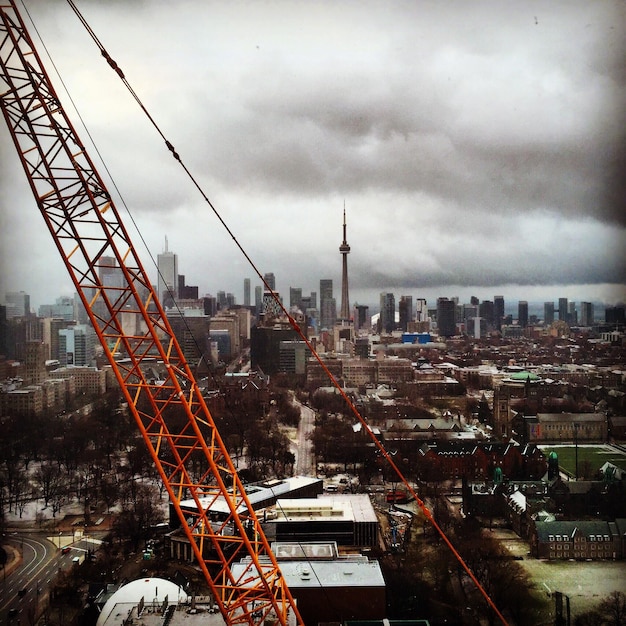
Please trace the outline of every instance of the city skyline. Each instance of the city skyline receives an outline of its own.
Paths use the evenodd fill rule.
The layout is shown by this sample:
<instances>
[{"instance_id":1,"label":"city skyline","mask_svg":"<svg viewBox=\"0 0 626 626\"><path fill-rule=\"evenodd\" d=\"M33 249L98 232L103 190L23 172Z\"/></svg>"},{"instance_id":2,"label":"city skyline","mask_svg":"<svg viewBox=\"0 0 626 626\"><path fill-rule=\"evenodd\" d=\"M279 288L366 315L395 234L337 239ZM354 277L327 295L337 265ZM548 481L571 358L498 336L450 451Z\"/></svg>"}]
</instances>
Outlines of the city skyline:
<instances>
[{"instance_id":1,"label":"city skyline","mask_svg":"<svg viewBox=\"0 0 626 626\"><path fill-rule=\"evenodd\" d=\"M314 292L323 277L341 285L341 264L337 250L344 199L350 226L350 304L377 304L381 291L426 298L431 304L439 297L522 300L540 302L561 297L612 304L626 300L623 151L624 45L617 26L625 17L622 3L542 2L477 2L466 10L424 1L418 6L369 2L366 8L322 2L310 8L283 2L264 8L189 2L172 11L160 2L139 6L86 4L84 14L203 186L260 272L275 272L278 292L287 294L290 286ZM180 175L177 166L62 2L31 2L30 12L138 225L149 252L130 234L150 275L157 281L152 263L163 250L164 235L180 258L180 272L204 294L228 289L243 302L243 278L258 281L217 220ZM4 124L0 124L0 293L24 290L32 295L34 308L73 293L66 271L36 209Z\"/></svg>"}]
</instances>

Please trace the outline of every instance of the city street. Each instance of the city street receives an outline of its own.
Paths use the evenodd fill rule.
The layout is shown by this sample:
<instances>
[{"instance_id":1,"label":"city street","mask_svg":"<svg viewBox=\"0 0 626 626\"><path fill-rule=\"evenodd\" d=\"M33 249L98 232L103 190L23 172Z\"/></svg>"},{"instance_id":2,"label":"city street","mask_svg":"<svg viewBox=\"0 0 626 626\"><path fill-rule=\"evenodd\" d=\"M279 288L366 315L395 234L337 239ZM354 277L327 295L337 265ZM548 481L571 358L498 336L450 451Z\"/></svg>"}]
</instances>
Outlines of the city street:
<instances>
[{"instance_id":1,"label":"city street","mask_svg":"<svg viewBox=\"0 0 626 626\"><path fill-rule=\"evenodd\" d=\"M54 578L62 562L59 548L41 534L19 534L15 533L7 537L6 543L18 549L22 554L22 561L12 572L2 579L0 586L0 624L27 624L37 614L37 606L39 602L47 592L49 585ZM63 559L71 564L71 555L63 555ZM11 609L18 614L10 618Z\"/></svg>"}]
</instances>

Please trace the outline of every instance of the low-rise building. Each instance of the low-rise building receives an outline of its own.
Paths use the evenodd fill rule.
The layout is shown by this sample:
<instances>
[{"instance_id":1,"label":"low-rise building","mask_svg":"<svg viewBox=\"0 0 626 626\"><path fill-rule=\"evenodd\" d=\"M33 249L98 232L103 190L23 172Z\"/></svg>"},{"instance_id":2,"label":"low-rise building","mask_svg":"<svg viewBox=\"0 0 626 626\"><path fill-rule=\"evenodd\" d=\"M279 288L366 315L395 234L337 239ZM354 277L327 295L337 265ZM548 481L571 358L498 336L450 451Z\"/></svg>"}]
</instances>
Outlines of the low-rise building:
<instances>
[{"instance_id":1,"label":"low-rise building","mask_svg":"<svg viewBox=\"0 0 626 626\"><path fill-rule=\"evenodd\" d=\"M626 538L626 519L621 518L614 521L587 520L535 522L530 533L530 544L531 554L537 558L556 559L621 559L625 558Z\"/></svg>"}]
</instances>

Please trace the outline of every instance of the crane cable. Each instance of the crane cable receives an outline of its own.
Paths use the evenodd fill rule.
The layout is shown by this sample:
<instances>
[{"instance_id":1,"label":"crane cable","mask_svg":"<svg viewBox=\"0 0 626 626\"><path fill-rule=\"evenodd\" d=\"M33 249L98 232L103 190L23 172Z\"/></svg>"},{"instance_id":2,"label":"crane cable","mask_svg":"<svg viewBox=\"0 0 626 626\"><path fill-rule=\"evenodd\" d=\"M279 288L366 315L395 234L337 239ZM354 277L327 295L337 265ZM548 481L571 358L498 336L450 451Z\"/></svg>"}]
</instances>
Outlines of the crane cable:
<instances>
[{"instance_id":1,"label":"crane cable","mask_svg":"<svg viewBox=\"0 0 626 626\"><path fill-rule=\"evenodd\" d=\"M367 423L306 336L296 321L289 313L278 296L274 291L229 227L192 173L185 164L171 142L167 138L125 76L123 71L116 61L112 58L89 24L77 8L73 0L66 0L93 40L108 64L119 77L157 132L164 141L167 148L178 162L244 257L272 297L295 331L305 343L333 385L337 389L352 412L366 431L383 457L389 464L411 495L422 512L438 533L481 594L503 624L507 626L507 622L493 601L435 519L425 504L419 497L394 462L390 454L372 432Z\"/></svg>"}]
</instances>

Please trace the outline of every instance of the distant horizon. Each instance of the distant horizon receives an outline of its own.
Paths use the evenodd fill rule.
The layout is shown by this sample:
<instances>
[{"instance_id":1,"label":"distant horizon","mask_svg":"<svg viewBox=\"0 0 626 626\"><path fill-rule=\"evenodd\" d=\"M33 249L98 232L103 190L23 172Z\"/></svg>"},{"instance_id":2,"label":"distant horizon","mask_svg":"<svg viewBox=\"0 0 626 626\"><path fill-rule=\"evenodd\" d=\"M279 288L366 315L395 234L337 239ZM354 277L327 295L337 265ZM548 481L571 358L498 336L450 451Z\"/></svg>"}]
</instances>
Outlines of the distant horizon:
<instances>
[{"instance_id":1,"label":"distant horizon","mask_svg":"<svg viewBox=\"0 0 626 626\"><path fill-rule=\"evenodd\" d=\"M543 319L544 306L545 302L553 302L555 306L555 314L558 318L558 299L567 296L562 293L567 290L560 286L553 289L560 295L545 299L530 299L523 297L504 296L505 314L517 318L518 304L521 300L528 302L529 316L536 315L539 319ZM457 295L454 290L443 286L439 296L431 296L436 291L432 288L427 289L430 297L426 297L428 308L436 308L437 297L459 298L459 304L469 304L471 297L476 296L480 302L486 301L493 301L494 297L504 295L496 290L492 296L484 295L484 289L475 289L471 287L463 287L459 289L472 295L465 296ZM606 307L624 305L624 300L610 300L595 298L580 298L576 299L568 297L568 302L576 303L576 310L580 311L580 302L591 302L594 307L594 319L603 318ZM26 289L21 289L30 296L31 306L31 312L38 314L39 307L54 304L58 298L69 297L73 298L75 293L61 293L48 302ZM372 315L377 313L379 309L379 298L373 299L371 294L373 290L369 289L367 293L369 302L363 299L350 297L350 305L351 309L358 304L368 306ZM401 296L411 296L413 300L413 311L417 299L426 296L422 295L415 295L415 291L408 289L399 288L376 291L378 296L382 293L393 293L396 298L396 311ZM236 290L220 289L213 292L199 293L199 299L209 295L215 297L219 291L234 294L236 305L243 305L243 278L239 294ZM289 288L295 286L290 286L282 291L276 288L286 308L289 308ZM333 280L333 291L339 309L340 304L338 296L342 287ZM251 281L251 298L254 303L254 285ZM309 296L312 291L303 289L303 296ZM15 291L10 290L2 294L2 304L7 293ZM319 285L316 291L319 309ZM355 289L354 292L362 295L364 291ZM524 286L520 286L520 293L524 293ZM546 290L552 290L552 287L541 287ZM537 289L536 285L528 288Z\"/></svg>"}]
</instances>

